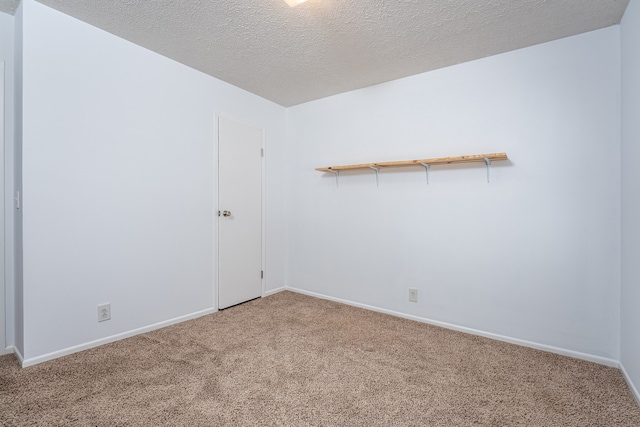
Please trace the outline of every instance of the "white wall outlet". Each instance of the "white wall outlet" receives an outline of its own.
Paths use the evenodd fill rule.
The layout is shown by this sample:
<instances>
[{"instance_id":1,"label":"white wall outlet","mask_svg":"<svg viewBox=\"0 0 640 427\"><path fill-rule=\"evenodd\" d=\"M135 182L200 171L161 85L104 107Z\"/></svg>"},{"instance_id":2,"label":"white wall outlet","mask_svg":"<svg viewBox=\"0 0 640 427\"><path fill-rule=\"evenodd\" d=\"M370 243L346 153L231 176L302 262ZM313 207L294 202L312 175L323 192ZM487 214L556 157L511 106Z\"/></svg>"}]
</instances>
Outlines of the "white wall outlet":
<instances>
[{"instance_id":1,"label":"white wall outlet","mask_svg":"<svg viewBox=\"0 0 640 427\"><path fill-rule=\"evenodd\" d=\"M418 289L414 288L409 288L409 301L412 302L418 302Z\"/></svg>"},{"instance_id":2,"label":"white wall outlet","mask_svg":"<svg viewBox=\"0 0 640 427\"><path fill-rule=\"evenodd\" d=\"M106 321L111 319L111 316L110 303L104 303L106 304L101 304L97 306L98 312L98 322Z\"/></svg>"}]
</instances>

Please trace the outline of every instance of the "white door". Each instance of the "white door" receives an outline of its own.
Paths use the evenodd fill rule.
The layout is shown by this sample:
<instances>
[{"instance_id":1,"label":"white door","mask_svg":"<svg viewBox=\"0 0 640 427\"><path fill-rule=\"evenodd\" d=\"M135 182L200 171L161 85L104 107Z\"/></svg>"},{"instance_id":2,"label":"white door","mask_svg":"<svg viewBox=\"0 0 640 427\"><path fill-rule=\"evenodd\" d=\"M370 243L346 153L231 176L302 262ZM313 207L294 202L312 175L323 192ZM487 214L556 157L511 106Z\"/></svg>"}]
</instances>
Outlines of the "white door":
<instances>
[{"instance_id":1,"label":"white door","mask_svg":"<svg viewBox=\"0 0 640 427\"><path fill-rule=\"evenodd\" d=\"M218 117L218 192L219 196L218 205L219 212L218 223L218 308L221 309L262 296L262 156L263 130L259 128L225 117Z\"/></svg>"}]
</instances>

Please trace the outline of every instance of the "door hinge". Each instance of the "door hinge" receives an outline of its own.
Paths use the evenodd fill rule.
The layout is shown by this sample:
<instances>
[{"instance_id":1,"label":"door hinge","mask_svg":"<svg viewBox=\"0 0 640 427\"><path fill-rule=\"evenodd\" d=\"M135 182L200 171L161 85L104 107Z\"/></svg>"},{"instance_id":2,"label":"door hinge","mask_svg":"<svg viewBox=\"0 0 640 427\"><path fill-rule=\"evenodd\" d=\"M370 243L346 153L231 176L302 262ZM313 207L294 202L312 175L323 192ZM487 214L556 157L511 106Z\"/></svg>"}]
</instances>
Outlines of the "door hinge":
<instances>
[{"instance_id":1,"label":"door hinge","mask_svg":"<svg viewBox=\"0 0 640 427\"><path fill-rule=\"evenodd\" d=\"M261 148L261 157L264 157L264 150L265 149Z\"/></svg>"},{"instance_id":2,"label":"door hinge","mask_svg":"<svg viewBox=\"0 0 640 427\"><path fill-rule=\"evenodd\" d=\"M264 271L261 271L261 279L264 278Z\"/></svg>"}]
</instances>

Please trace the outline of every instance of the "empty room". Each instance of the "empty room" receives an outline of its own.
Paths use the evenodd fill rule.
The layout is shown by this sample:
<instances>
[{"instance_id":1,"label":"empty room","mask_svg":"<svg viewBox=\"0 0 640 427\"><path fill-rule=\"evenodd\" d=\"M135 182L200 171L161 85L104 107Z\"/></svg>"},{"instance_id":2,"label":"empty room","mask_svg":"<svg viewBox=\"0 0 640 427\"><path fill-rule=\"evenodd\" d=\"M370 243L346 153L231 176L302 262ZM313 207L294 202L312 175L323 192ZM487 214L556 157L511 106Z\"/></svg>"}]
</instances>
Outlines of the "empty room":
<instances>
[{"instance_id":1,"label":"empty room","mask_svg":"<svg viewBox=\"0 0 640 427\"><path fill-rule=\"evenodd\" d=\"M113 0L0 0L0 124L3 190L0 304L0 426L640 426L640 41L640 0L305 0Z\"/></svg>"}]
</instances>

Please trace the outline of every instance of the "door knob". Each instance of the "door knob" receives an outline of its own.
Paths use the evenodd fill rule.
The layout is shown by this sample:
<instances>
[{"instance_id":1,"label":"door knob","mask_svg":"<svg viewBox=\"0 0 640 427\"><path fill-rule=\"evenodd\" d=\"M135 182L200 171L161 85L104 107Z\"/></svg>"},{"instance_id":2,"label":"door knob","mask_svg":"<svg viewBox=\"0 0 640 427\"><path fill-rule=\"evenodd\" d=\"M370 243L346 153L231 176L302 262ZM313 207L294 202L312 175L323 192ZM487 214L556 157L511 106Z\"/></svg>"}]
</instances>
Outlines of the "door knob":
<instances>
[{"instance_id":1,"label":"door knob","mask_svg":"<svg viewBox=\"0 0 640 427\"><path fill-rule=\"evenodd\" d=\"M226 210L224 212L223 210L223 215L224 217L228 217L231 216L231 212Z\"/></svg>"}]
</instances>

